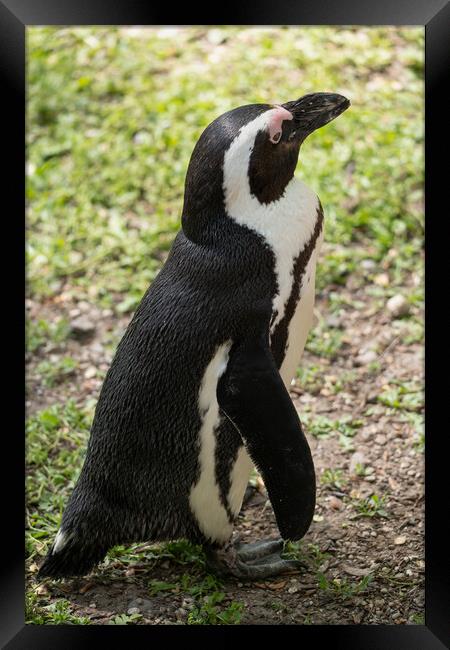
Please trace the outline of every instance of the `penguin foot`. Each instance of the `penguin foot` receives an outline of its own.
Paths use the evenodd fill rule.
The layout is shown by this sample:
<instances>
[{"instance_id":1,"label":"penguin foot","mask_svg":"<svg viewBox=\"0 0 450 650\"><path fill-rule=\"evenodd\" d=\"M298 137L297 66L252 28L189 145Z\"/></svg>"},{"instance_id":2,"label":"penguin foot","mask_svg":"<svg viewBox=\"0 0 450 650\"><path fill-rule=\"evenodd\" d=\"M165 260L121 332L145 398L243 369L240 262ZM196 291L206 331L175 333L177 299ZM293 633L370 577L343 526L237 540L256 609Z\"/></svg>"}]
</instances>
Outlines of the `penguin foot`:
<instances>
[{"instance_id":1,"label":"penguin foot","mask_svg":"<svg viewBox=\"0 0 450 650\"><path fill-rule=\"evenodd\" d=\"M224 575L230 575L243 580L263 579L287 572L297 571L305 565L296 560L288 560L281 557L284 545L283 539L277 540L264 540L245 545L237 543L230 543L220 549L206 549L206 555L209 566L217 573Z\"/></svg>"}]
</instances>

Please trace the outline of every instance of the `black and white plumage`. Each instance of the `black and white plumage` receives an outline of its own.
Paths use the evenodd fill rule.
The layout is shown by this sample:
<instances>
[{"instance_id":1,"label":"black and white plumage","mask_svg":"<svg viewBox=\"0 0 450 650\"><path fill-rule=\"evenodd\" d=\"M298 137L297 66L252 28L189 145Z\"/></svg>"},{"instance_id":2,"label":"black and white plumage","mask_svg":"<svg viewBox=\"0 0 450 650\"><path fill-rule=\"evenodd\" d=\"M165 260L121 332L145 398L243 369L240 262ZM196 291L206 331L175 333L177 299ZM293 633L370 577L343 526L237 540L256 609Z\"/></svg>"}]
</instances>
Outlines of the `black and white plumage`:
<instances>
[{"instance_id":1,"label":"black and white plumage","mask_svg":"<svg viewBox=\"0 0 450 650\"><path fill-rule=\"evenodd\" d=\"M186 178L182 225L165 265L141 301L119 345L103 385L95 413L84 466L62 518L61 528L41 567L40 575L61 576L87 573L113 545L146 540L187 539L221 548L228 544L254 462L262 474L283 539L299 539L306 533L313 515L315 500L315 475L310 451L287 389L298 365L312 321L316 261L322 238L323 211L316 195L294 176L301 142L313 131L343 112L350 103L340 95L317 93L283 105L248 105L223 114L207 127L194 148Z\"/></svg>"}]
</instances>

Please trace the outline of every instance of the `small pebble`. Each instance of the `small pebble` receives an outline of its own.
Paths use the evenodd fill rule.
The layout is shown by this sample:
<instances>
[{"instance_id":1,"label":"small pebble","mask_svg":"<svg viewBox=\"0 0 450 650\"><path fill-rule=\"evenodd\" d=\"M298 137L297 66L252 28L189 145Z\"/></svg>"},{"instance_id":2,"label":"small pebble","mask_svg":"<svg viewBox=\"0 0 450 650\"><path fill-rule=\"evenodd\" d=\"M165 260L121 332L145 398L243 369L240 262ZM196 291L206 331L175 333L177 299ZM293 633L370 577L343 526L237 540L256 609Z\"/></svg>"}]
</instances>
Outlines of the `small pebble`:
<instances>
[{"instance_id":1,"label":"small pebble","mask_svg":"<svg viewBox=\"0 0 450 650\"><path fill-rule=\"evenodd\" d=\"M70 324L70 328L72 336L80 341L85 340L89 338L95 333L96 327L94 323L85 316L81 316L73 320Z\"/></svg>"},{"instance_id":2,"label":"small pebble","mask_svg":"<svg viewBox=\"0 0 450 650\"><path fill-rule=\"evenodd\" d=\"M399 317L408 314L409 310L409 306L408 302L405 297L400 294L396 294L387 301L386 306L389 311L395 317Z\"/></svg>"},{"instance_id":3,"label":"small pebble","mask_svg":"<svg viewBox=\"0 0 450 650\"><path fill-rule=\"evenodd\" d=\"M87 379L89 379L95 377L97 372L97 368L93 366L89 366L85 371L84 373L84 377Z\"/></svg>"},{"instance_id":4,"label":"small pebble","mask_svg":"<svg viewBox=\"0 0 450 650\"><path fill-rule=\"evenodd\" d=\"M329 501L331 508L335 509L336 510L340 510L343 508L343 504L341 500L334 496L331 496L329 500Z\"/></svg>"},{"instance_id":5,"label":"small pebble","mask_svg":"<svg viewBox=\"0 0 450 650\"><path fill-rule=\"evenodd\" d=\"M374 282L379 286L383 286L385 287L389 285L389 277L387 273L382 273L376 276L375 275Z\"/></svg>"}]
</instances>

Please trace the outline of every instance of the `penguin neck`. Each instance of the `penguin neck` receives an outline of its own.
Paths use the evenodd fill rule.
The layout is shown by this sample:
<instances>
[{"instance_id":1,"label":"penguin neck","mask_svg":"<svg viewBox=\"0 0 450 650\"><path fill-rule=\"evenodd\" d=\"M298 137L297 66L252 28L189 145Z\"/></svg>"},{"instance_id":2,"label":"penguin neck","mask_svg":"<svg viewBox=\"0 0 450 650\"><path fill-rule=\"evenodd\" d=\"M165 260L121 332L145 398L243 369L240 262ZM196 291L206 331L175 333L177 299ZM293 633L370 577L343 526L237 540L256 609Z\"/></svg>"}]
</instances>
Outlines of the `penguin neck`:
<instances>
[{"instance_id":1,"label":"penguin neck","mask_svg":"<svg viewBox=\"0 0 450 650\"><path fill-rule=\"evenodd\" d=\"M234 148L236 140L225 154L224 169L224 192L226 213L232 220L258 234L272 251L274 258L274 268L280 292L280 304L283 305L288 297L283 291L290 291L293 264L295 259L304 248L313 235L318 216L319 202L317 195L300 180L293 175L285 186L281 196L277 199L267 203L261 202L251 190L250 179L247 171L252 149L244 146Z\"/></svg>"},{"instance_id":2,"label":"penguin neck","mask_svg":"<svg viewBox=\"0 0 450 650\"><path fill-rule=\"evenodd\" d=\"M239 224L251 229L263 237L272 249L287 248L294 255L300 245L306 241L313 231L316 221L319 202L317 195L302 181L294 176L290 180L285 187L281 197L269 203L262 203L251 191L248 177L242 180L238 189L234 188L230 191L227 183L228 173L226 164L224 171L225 201L226 214Z\"/></svg>"},{"instance_id":3,"label":"penguin neck","mask_svg":"<svg viewBox=\"0 0 450 650\"><path fill-rule=\"evenodd\" d=\"M223 169L223 192L226 213L235 221L254 230L276 245L276 238L290 238L294 246L298 245L298 238L303 239L304 231L314 227L318 202L317 196L300 180L294 176L295 167L298 157L298 149L293 148L286 165L275 166L273 177L274 181L269 181L269 172L261 171L261 179L267 178L268 189L267 194L276 192L276 198L270 201L262 199L255 191L255 183L252 179L252 158L257 147L262 145L254 137L254 126L249 125L244 127L225 153ZM264 191L258 178L258 187Z\"/></svg>"}]
</instances>

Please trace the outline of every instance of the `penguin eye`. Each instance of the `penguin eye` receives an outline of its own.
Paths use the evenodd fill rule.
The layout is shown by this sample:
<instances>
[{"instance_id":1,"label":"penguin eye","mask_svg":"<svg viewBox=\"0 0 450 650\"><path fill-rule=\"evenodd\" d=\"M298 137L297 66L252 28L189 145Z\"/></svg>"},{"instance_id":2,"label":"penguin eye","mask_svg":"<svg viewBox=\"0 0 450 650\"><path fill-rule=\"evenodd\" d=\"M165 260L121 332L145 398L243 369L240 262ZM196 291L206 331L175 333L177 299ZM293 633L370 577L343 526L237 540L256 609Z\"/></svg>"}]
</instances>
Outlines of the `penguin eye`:
<instances>
[{"instance_id":1,"label":"penguin eye","mask_svg":"<svg viewBox=\"0 0 450 650\"><path fill-rule=\"evenodd\" d=\"M278 143L281 137L281 131L280 131L276 133L272 136L272 142L276 144L277 143Z\"/></svg>"}]
</instances>

